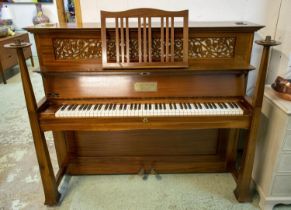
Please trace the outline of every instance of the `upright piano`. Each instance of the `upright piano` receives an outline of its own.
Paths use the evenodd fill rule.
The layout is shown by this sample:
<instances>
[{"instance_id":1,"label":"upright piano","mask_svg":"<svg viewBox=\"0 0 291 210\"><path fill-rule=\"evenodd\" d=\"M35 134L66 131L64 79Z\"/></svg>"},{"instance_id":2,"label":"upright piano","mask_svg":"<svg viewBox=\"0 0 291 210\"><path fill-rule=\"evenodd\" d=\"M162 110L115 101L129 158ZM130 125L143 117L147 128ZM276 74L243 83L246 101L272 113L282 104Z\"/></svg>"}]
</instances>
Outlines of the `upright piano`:
<instances>
[{"instance_id":1,"label":"upright piano","mask_svg":"<svg viewBox=\"0 0 291 210\"><path fill-rule=\"evenodd\" d=\"M27 27L26 30L34 34L40 68L38 72L42 75L45 97L36 105L26 66L22 58L22 49L30 45L22 42L8 47L17 48L26 99L45 195L45 205L55 205L59 199L58 185L64 175L115 174L162 173L223 172L231 172L237 183L235 194L238 201L246 202L251 200L250 186L257 130L262 100L263 88L267 66L269 47L278 43L269 39L257 42L265 47L253 97L253 99L246 97L246 86L249 72L255 69L250 63L251 55L255 32L264 26L246 22L189 22L186 37L188 39L186 55L181 51L183 26L174 26L175 39L172 43L175 58L187 57L186 66L173 67L151 66L140 68L130 65L120 68L103 66L102 53L106 53L107 61L117 59L116 35L116 26L106 28L106 50L102 49L101 25L99 23L78 25L68 24ZM59 169L57 176L54 175L44 135L44 131L52 131L58 159ZM160 56L161 38L154 35L162 31L158 26L139 25L131 28L125 33L138 33L140 27L152 27L151 54ZM140 46L135 35L127 42L123 36L124 43L129 47L130 58L139 61ZM246 130L242 155L238 155L238 142L240 130ZM171 23L162 29L165 36L171 34ZM119 53L126 56L127 50ZM170 48L167 53L173 53Z\"/></svg>"}]
</instances>

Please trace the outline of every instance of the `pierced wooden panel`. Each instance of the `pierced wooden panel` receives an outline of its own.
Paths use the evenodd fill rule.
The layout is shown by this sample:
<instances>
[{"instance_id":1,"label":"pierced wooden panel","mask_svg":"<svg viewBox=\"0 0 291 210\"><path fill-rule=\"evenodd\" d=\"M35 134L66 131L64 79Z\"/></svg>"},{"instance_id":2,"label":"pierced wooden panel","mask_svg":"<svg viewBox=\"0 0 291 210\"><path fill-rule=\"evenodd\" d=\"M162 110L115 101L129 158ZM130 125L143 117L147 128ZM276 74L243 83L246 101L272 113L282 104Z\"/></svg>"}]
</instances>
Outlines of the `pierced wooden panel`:
<instances>
[{"instance_id":1,"label":"pierced wooden panel","mask_svg":"<svg viewBox=\"0 0 291 210\"><path fill-rule=\"evenodd\" d=\"M190 38L189 40L188 59L205 59L228 58L234 58L235 47L236 37L197 37L195 38ZM58 60L72 60L87 59L98 59L102 57L102 44L101 40L97 39L63 39L54 39L53 42L55 58ZM130 39L129 42L129 56L131 61L138 61L139 57L138 44L138 39ZM152 60L157 61L161 60L161 40L158 38L152 38ZM175 38L174 43L174 54L175 60L181 60L183 57L183 40L180 38ZM116 43L114 39L107 39L107 57L113 60L116 60Z\"/></svg>"},{"instance_id":2,"label":"pierced wooden panel","mask_svg":"<svg viewBox=\"0 0 291 210\"><path fill-rule=\"evenodd\" d=\"M188 10L182 11L167 11L152 9L136 9L120 12L111 12L101 11L101 26L102 48L102 62L103 68L147 68L152 67L163 68L179 68L188 66ZM175 46L176 46L175 33L176 29L175 24L176 18L181 19L183 23L181 40L178 45L182 47L179 53L175 55L176 51ZM108 19L112 19L115 26L115 35L113 39L110 39L108 29L106 26ZM159 31L158 36L155 30L155 35L152 29L152 20L159 18ZM132 21L137 23L137 27L131 27L129 21ZM135 30L130 32L131 28L135 28ZM180 26L178 30L182 30ZM158 28L155 24L155 29Z\"/></svg>"},{"instance_id":3,"label":"pierced wooden panel","mask_svg":"<svg viewBox=\"0 0 291 210\"><path fill-rule=\"evenodd\" d=\"M231 58L234 56L235 42L235 37L202 37L200 38L198 37L193 39L189 39L189 57L196 58Z\"/></svg>"},{"instance_id":4,"label":"pierced wooden panel","mask_svg":"<svg viewBox=\"0 0 291 210\"><path fill-rule=\"evenodd\" d=\"M101 46L102 44L100 40L96 39L59 39L59 38L53 40L53 45L54 49L55 57L57 60L80 59L94 59L102 56L102 50Z\"/></svg>"}]
</instances>

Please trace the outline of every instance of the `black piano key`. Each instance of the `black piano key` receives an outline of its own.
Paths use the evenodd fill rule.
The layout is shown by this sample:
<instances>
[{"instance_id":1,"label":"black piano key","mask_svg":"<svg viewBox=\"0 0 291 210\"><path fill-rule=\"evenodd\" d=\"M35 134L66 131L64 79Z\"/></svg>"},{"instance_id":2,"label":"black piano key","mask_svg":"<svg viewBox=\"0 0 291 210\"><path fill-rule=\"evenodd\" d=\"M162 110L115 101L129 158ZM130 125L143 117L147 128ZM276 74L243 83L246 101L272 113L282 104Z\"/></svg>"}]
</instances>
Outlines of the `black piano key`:
<instances>
[{"instance_id":1,"label":"black piano key","mask_svg":"<svg viewBox=\"0 0 291 210\"><path fill-rule=\"evenodd\" d=\"M92 106L92 104L90 104L89 106L88 104L87 110L90 110Z\"/></svg>"},{"instance_id":2,"label":"black piano key","mask_svg":"<svg viewBox=\"0 0 291 210\"><path fill-rule=\"evenodd\" d=\"M149 104L149 110L152 110L152 104Z\"/></svg>"},{"instance_id":3,"label":"black piano key","mask_svg":"<svg viewBox=\"0 0 291 210\"><path fill-rule=\"evenodd\" d=\"M72 109L73 111L77 109L76 108L78 107L78 104L75 104Z\"/></svg>"},{"instance_id":4,"label":"black piano key","mask_svg":"<svg viewBox=\"0 0 291 210\"><path fill-rule=\"evenodd\" d=\"M192 105L191 107L190 103L187 103L188 109L192 109Z\"/></svg>"},{"instance_id":5,"label":"black piano key","mask_svg":"<svg viewBox=\"0 0 291 210\"><path fill-rule=\"evenodd\" d=\"M216 109L217 109L217 105L216 107L215 103L212 103L213 108Z\"/></svg>"},{"instance_id":6,"label":"black piano key","mask_svg":"<svg viewBox=\"0 0 291 210\"><path fill-rule=\"evenodd\" d=\"M61 107L61 111L65 110L65 108L69 105L64 105Z\"/></svg>"},{"instance_id":7,"label":"black piano key","mask_svg":"<svg viewBox=\"0 0 291 210\"><path fill-rule=\"evenodd\" d=\"M218 103L218 104L221 109L225 109L224 108L221 103Z\"/></svg>"},{"instance_id":8,"label":"black piano key","mask_svg":"<svg viewBox=\"0 0 291 210\"><path fill-rule=\"evenodd\" d=\"M239 107L234 101L233 103L235 107L235 108L239 108Z\"/></svg>"},{"instance_id":9,"label":"black piano key","mask_svg":"<svg viewBox=\"0 0 291 210\"><path fill-rule=\"evenodd\" d=\"M133 104L130 105L130 110L134 109L133 108Z\"/></svg>"},{"instance_id":10,"label":"black piano key","mask_svg":"<svg viewBox=\"0 0 291 210\"><path fill-rule=\"evenodd\" d=\"M87 109L88 104L85 104L82 109L83 111Z\"/></svg>"},{"instance_id":11,"label":"black piano key","mask_svg":"<svg viewBox=\"0 0 291 210\"><path fill-rule=\"evenodd\" d=\"M138 110L141 110L141 104L138 104Z\"/></svg>"},{"instance_id":12,"label":"black piano key","mask_svg":"<svg viewBox=\"0 0 291 210\"><path fill-rule=\"evenodd\" d=\"M103 106L103 104L101 104L98 106L98 110L101 110Z\"/></svg>"},{"instance_id":13,"label":"black piano key","mask_svg":"<svg viewBox=\"0 0 291 210\"><path fill-rule=\"evenodd\" d=\"M176 103L174 103L173 106L176 111L177 108Z\"/></svg>"},{"instance_id":14,"label":"black piano key","mask_svg":"<svg viewBox=\"0 0 291 210\"><path fill-rule=\"evenodd\" d=\"M75 104L72 104L70 110L70 111L74 111L73 110L75 106Z\"/></svg>"},{"instance_id":15,"label":"black piano key","mask_svg":"<svg viewBox=\"0 0 291 210\"><path fill-rule=\"evenodd\" d=\"M208 103L208 106L211 108L209 109L213 109L213 107L211 103Z\"/></svg>"},{"instance_id":16,"label":"black piano key","mask_svg":"<svg viewBox=\"0 0 291 210\"><path fill-rule=\"evenodd\" d=\"M208 105L206 104L208 103L204 103L205 108L208 109L209 109Z\"/></svg>"},{"instance_id":17,"label":"black piano key","mask_svg":"<svg viewBox=\"0 0 291 210\"><path fill-rule=\"evenodd\" d=\"M228 108L226 104L224 103L221 104L224 106L225 110L226 109Z\"/></svg>"},{"instance_id":18,"label":"black piano key","mask_svg":"<svg viewBox=\"0 0 291 210\"><path fill-rule=\"evenodd\" d=\"M233 109L234 107L232 103L230 102L226 103Z\"/></svg>"},{"instance_id":19,"label":"black piano key","mask_svg":"<svg viewBox=\"0 0 291 210\"><path fill-rule=\"evenodd\" d=\"M166 107L166 104L162 104L162 107L165 111Z\"/></svg>"},{"instance_id":20,"label":"black piano key","mask_svg":"<svg viewBox=\"0 0 291 210\"><path fill-rule=\"evenodd\" d=\"M158 109L161 110L162 108L162 104L160 102Z\"/></svg>"},{"instance_id":21,"label":"black piano key","mask_svg":"<svg viewBox=\"0 0 291 210\"><path fill-rule=\"evenodd\" d=\"M182 103L184 109L188 109L188 108L185 103Z\"/></svg>"},{"instance_id":22,"label":"black piano key","mask_svg":"<svg viewBox=\"0 0 291 210\"><path fill-rule=\"evenodd\" d=\"M79 106L78 110L82 110L84 105L83 104Z\"/></svg>"},{"instance_id":23,"label":"black piano key","mask_svg":"<svg viewBox=\"0 0 291 210\"><path fill-rule=\"evenodd\" d=\"M193 104L196 110L197 108L198 110L198 107L196 103L193 103Z\"/></svg>"},{"instance_id":24,"label":"black piano key","mask_svg":"<svg viewBox=\"0 0 291 210\"><path fill-rule=\"evenodd\" d=\"M93 108L94 112L98 107L98 104L95 104Z\"/></svg>"},{"instance_id":25,"label":"black piano key","mask_svg":"<svg viewBox=\"0 0 291 210\"><path fill-rule=\"evenodd\" d=\"M124 109L123 108L123 104L120 104L119 109L120 110Z\"/></svg>"},{"instance_id":26,"label":"black piano key","mask_svg":"<svg viewBox=\"0 0 291 210\"><path fill-rule=\"evenodd\" d=\"M184 109L183 105L181 104L183 103L180 103L178 104L180 109Z\"/></svg>"},{"instance_id":27,"label":"black piano key","mask_svg":"<svg viewBox=\"0 0 291 210\"><path fill-rule=\"evenodd\" d=\"M148 108L147 102L144 106L145 110L149 109Z\"/></svg>"},{"instance_id":28,"label":"black piano key","mask_svg":"<svg viewBox=\"0 0 291 210\"><path fill-rule=\"evenodd\" d=\"M172 103L169 104L171 111L173 108Z\"/></svg>"},{"instance_id":29,"label":"black piano key","mask_svg":"<svg viewBox=\"0 0 291 210\"><path fill-rule=\"evenodd\" d=\"M69 104L68 110L71 111L74 105L72 103L70 106Z\"/></svg>"},{"instance_id":30,"label":"black piano key","mask_svg":"<svg viewBox=\"0 0 291 210\"><path fill-rule=\"evenodd\" d=\"M200 109L202 109L202 107L201 103L198 103L199 110Z\"/></svg>"}]
</instances>

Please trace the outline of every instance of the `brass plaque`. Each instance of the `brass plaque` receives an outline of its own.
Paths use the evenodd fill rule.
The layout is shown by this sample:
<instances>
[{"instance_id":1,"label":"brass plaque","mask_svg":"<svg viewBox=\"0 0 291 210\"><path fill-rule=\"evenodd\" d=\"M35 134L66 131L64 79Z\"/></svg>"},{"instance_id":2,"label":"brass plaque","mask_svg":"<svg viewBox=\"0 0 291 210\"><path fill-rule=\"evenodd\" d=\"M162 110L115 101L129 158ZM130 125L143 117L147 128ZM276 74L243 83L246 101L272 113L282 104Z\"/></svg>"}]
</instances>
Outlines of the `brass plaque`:
<instances>
[{"instance_id":1,"label":"brass plaque","mask_svg":"<svg viewBox=\"0 0 291 210\"><path fill-rule=\"evenodd\" d=\"M157 90L157 82L136 82L134 85L134 90L137 92L156 92Z\"/></svg>"}]
</instances>

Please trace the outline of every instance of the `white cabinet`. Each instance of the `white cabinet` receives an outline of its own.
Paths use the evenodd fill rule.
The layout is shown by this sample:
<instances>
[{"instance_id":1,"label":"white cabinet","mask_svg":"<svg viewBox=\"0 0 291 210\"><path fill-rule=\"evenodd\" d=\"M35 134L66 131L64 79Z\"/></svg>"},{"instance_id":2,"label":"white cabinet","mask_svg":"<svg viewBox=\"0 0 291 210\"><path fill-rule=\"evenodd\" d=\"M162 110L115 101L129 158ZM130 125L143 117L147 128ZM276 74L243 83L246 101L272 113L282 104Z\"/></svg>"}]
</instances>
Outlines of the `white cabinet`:
<instances>
[{"instance_id":1,"label":"white cabinet","mask_svg":"<svg viewBox=\"0 0 291 210\"><path fill-rule=\"evenodd\" d=\"M281 203L282 204L291 204L291 102L280 99L271 88L270 86L266 86L262 110L260 130L259 131L253 174L253 178L260 196L260 207L265 210L272 209L274 205Z\"/></svg>"}]
</instances>

